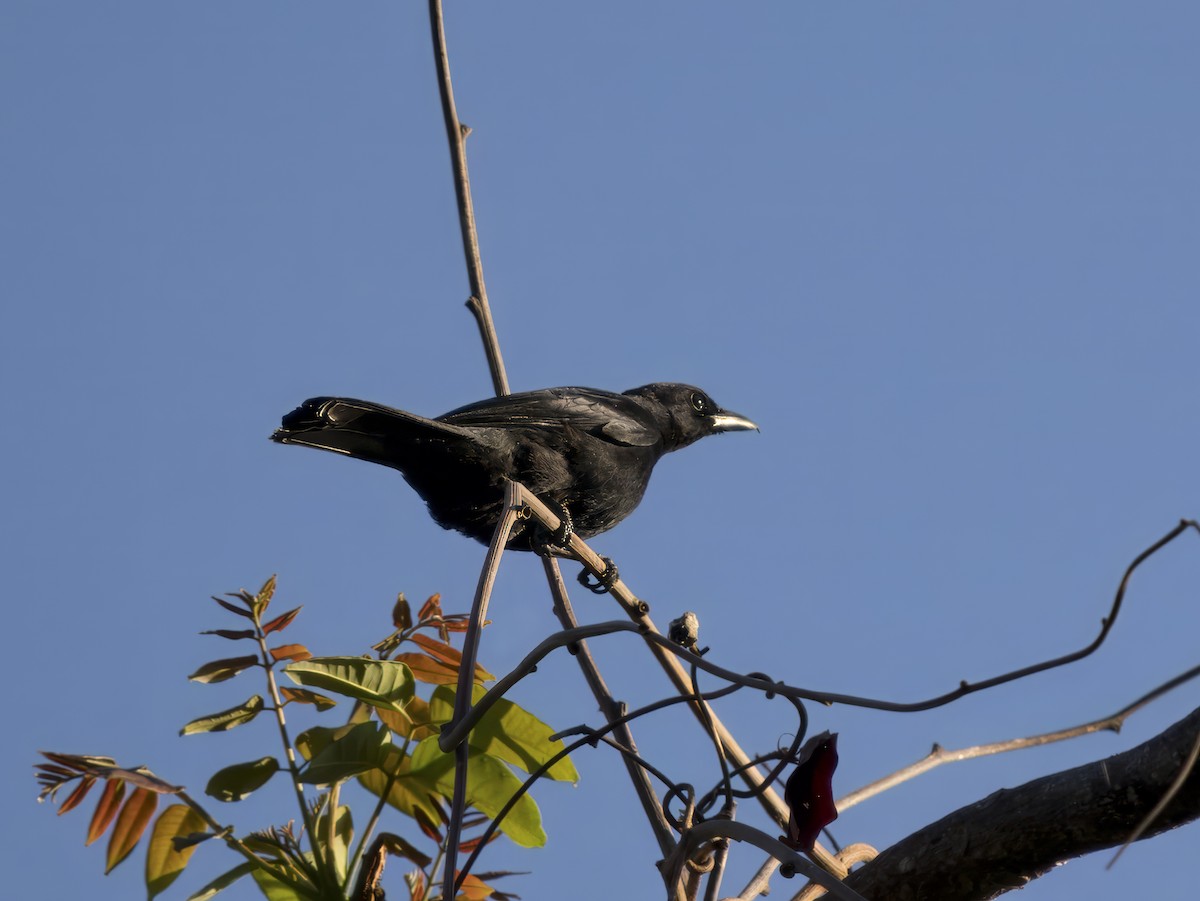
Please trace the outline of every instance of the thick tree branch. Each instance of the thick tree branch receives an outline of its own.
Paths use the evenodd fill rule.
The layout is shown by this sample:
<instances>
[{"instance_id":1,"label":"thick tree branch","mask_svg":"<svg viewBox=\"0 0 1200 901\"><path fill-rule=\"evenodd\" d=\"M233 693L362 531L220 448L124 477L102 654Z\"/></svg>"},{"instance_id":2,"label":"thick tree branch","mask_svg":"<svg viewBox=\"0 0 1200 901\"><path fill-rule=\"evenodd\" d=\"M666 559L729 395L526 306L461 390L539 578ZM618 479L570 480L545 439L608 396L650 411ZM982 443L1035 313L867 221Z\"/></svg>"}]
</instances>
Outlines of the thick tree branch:
<instances>
[{"instance_id":1,"label":"thick tree branch","mask_svg":"<svg viewBox=\"0 0 1200 901\"><path fill-rule=\"evenodd\" d=\"M1173 785L1200 731L1199 708L1156 737L1129 751L997 792L926 827L895 844L847 879L847 884L872 901L971 901L992 898L1025 884L1067 859L1122 844ZM1200 776L1194 771L1141 837L1146 838L1200 817Z\"/></svg>"}]
</instances>

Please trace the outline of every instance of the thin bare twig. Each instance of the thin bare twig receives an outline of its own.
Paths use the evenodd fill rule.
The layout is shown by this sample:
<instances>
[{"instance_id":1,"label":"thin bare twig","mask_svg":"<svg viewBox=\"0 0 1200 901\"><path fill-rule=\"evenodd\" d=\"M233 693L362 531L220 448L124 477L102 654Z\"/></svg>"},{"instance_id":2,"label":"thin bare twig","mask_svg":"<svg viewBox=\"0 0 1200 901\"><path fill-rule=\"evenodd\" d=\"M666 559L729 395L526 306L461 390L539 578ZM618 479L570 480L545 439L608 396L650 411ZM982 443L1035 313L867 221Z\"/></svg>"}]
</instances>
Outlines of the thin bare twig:
<instances>
[{"instance_id":1,"label":"thin bare twig","mask_svg":"<svg viewBox=\"0 0 1200 901\"><path fill-rule=\"evenodd\" d=\"M695 825L686 832L670 864L676 879L682 868L683 861L692 857L697 849L722 837L754 845L782 861L781 872L789 878L797 872L826 888L833 897L850 901L866 901L861 895L846 886L836 877L814 864L780 841L759 830L742 823L722 818L714 818Z\"/></svg>"},{"instance_id":2,"label":"thin bare twig","mask_svg":"<svg viewBox=\"0 0 1200 901\"><path fill-rule=\"evenodd\" d=\"M469 131L458 119L451 80L441 0L429 0L429 14L438 83L451 159L467 272L472 296L466 303L478 322L496 395L505 395L510 392L485 286L466 158L466 138Z\"/></svg>"},{"instance_id":3,"label":"thin bare twig","mask_svg":"<svg viewBox=\"0 0 1200 901\"><path fill-rule=\"evenodd\" d=\"M1119 732L1126 719L1134 713L1171 690L1200 675L1200 665L1174 677L1113 714L1087 723L1034 736L978 745L950 751L937 745L925 757L914 763L850 793L836 802L837 810L843 811L887 790L945 764L1049 744L1103 731Z\"/></svg>"},{"instance_id":4,"label":"thin bare twig","mask_svg":"<svg viewBox=\"0 0 1200 901\"><path fill-rule=\"evenodd\" d=\"M475 669L481 632L500 560L517 516L518 501L523 490L516 483L508 482L505 491L504 512L495 530L480 576L463 647L454 707L454 715L448 727L452 727L466 719L471 710ZM455 868L463 818L466 805L469 747L465 732L453 747L456 757L454 780L454 793L447 833L443 881L443 897L449 899L456 897L457 886ZM444 741L439 744L444 752L450 749Z\"/></svg>"}]
</instances>

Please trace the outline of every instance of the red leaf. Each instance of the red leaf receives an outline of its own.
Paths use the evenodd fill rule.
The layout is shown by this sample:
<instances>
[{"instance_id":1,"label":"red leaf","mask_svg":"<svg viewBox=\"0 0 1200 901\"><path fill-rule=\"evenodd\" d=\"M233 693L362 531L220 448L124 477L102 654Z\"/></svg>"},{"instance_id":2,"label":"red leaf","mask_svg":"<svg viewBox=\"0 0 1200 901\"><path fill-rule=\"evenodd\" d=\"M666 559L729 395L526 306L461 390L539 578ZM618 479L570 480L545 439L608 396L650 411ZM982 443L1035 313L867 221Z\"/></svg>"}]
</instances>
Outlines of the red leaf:
<instances>
[{"instance_id":1,"label":"red leaf","mask_svg":"<svg viewBox=\"0 0 1200 901\"><path fill-rule=\"evenodd\" d=\"M440 594L434 594L427 599L420 609L418 616L418 621L424 621L435 617L442 618L442 612L440 602Z\"/></svg>"},{"instance_id":2,"label":"red leaf","mask_svg":"<svg viewBox=\"0 0 1200 901\"><path fill-rule=\"evenodd\" d=\"M101 837L108 828L118 811L125 792L125 785L123 781L114 779L107 782L105 789L98 802L89 826L87 837L84 845L89 845Z\"/></svg>"},{"instance_id":3,"label":"red leaf","mask_svg":"<svg viewBox=\"0 0 1200 901\"><path fill-rule=\"evenodd\" d=\"M281 631L286 628L296 617L303 607L297 607L282 614L262 626L263 634L270 634L277 631Z\"/></svg>"},{"instance_id":4,"label":"red leaf","mask_svg":"<svg viewBox=\"0 0 1200 901\"><path fill-rule=\"evenodd\" d=\"M106 868L106 875L130 854L151 821L157 805L157 794L146 789L138 788L131 794L118 815L107 851Z\"/></svg>"},{"instance_id":5,"label":"red leaf","mask_svg":"<svg viewBox=\"0 0 1200 901\"><path fill-rule=\"evenodd\" d=\"M838 763L837 734L826 731L810 739L800 751L797 766L785 785L784 798L790 810L787 836L782 840L795 850L808 851L812 849L822 829L837 818L838 814L833 800L832 777Z\"/></svg>"},{"instance_id":6,"label":"red leaf","mask_svg":"<svg viewBox=\"0 0 1200 901\"><path fill-rule=\"evenodd\" d=\"M95 776L87 775L82 778L79 784L62 803L59 808L58 813L60 816L74 808L83 801L95 782Z\"/></svg>"}]
</instances>

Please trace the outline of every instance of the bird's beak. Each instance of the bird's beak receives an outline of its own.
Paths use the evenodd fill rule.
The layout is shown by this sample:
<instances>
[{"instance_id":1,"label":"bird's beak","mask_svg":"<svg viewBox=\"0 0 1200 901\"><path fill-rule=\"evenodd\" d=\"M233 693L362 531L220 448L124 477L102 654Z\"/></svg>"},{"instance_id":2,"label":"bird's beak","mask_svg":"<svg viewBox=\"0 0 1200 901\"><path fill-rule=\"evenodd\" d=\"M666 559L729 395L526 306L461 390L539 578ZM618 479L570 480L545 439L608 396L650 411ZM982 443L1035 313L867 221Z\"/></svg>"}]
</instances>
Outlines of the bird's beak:
<instances>
[{"instance_id":1,"label":"bird's beak","mask_svg":"<svg viewBox=\"0 0 1200 901\"><path fill-rule=\"evenodd\" d=\"M709 421L713 430L719 432L729 431L748 430L760 431L758 425L751 420L738 414L726 411L709 416Z\"/></svg>"}]
</instances>

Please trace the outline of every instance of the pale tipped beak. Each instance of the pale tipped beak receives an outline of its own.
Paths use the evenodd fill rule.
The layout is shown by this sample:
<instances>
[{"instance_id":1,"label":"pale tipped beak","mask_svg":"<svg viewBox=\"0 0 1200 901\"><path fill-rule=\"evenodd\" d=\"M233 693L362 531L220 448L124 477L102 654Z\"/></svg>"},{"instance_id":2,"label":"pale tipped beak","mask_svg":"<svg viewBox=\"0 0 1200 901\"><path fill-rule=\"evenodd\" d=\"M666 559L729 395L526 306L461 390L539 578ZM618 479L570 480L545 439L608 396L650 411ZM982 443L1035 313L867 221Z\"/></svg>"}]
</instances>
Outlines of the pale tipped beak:
<instances>
[{"instance_id":1,"label":"pale tipped beak","mask_svg":"<svg viewBox=\"0 0 1200 901\"><path fill-rule=\"evenodd\" d=\"M708 417L713 430L718 432L729 431L749 430L760 431L758 425L750 419L734 413L724 412Z\"/></svg>"}]
</instances>

